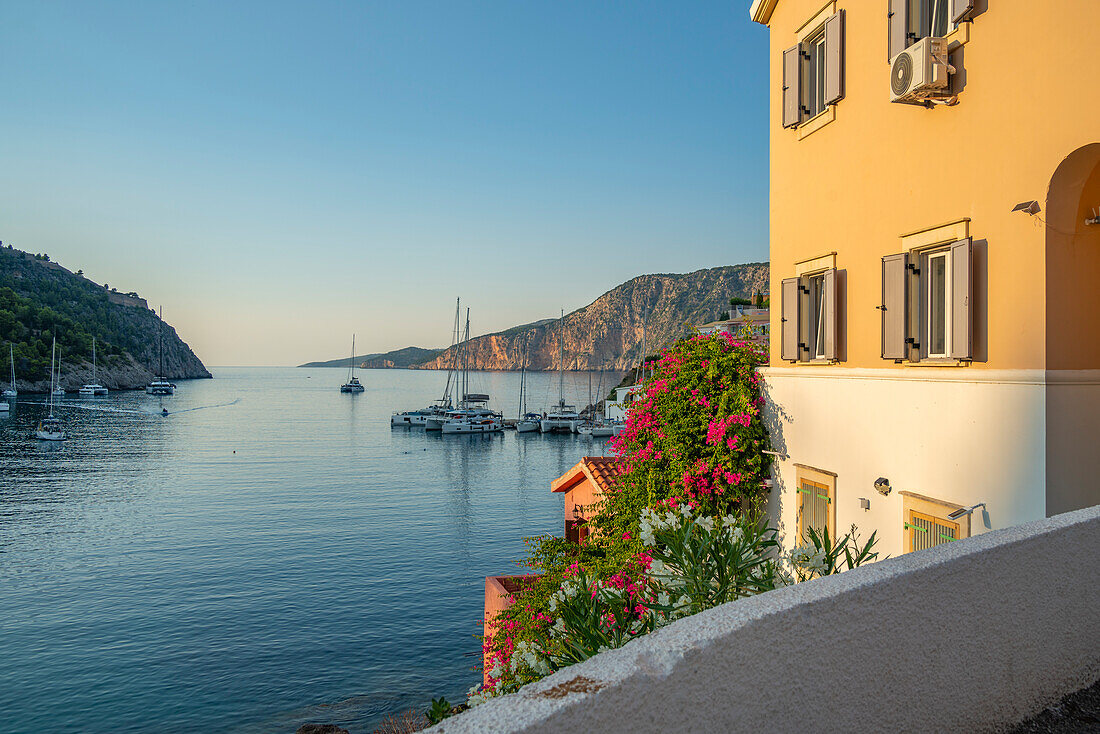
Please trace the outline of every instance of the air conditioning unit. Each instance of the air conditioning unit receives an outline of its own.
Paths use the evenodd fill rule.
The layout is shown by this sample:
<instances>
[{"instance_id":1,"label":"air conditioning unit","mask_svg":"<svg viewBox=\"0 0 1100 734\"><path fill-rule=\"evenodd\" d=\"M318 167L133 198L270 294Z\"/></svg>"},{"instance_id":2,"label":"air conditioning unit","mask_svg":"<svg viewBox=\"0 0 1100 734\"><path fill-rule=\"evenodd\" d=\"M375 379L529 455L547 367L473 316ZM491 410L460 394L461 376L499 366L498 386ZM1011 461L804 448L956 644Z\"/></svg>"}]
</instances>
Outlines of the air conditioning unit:
<instances>
[{"instance_id":1,"label":"air conditioning unit","mask_svg":"<svg viewBox=\"0 0 1100 734\"><path fill-rule=\"evenodd\" d=\"M949 76L955 70L948 62L948 43L946 39L937 37L927 37L918 41L896 55L891 62L891 102L906 103L921 103L932 99L949 97Z\"/></svg>"}]
</instances>

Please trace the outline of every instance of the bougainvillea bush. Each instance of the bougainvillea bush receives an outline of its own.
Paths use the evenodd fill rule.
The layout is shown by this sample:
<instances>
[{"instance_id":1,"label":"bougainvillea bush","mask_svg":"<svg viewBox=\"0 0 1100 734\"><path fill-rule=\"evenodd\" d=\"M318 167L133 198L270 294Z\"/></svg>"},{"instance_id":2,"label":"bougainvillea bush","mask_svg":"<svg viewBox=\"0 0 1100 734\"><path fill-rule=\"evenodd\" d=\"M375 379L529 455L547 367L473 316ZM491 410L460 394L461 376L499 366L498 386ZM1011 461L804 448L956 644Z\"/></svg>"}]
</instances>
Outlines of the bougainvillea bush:
<instances>
[{"instance_id":1,"label":"bougainvillea bush","mask_svg":"<svg viewBox=\"0 0 1100 734\"><path fill-rule=\"evenodd\" d=\"M764 354L753 344L723 333L688 338L663 351L647 366L652 376L643 384L644 398L629 405L624 430L610 444L626 473L608 493L592 524L597 530L579 545L556 538L528 538L529 552L526 566L544 575L515 596L511 607L497 616L496 633L483 639L491 688L503 692L529 681L534 670L520 662L512 666L518 644L540 645L555 618L550 609L552 596L560 591L563 583L583 572L585 582L599 580L607 597L613 588L628 594L640 592L637 582L649 557L639 535L642 511L648 508L677 508L684 504L697 515L743 516L758 520L766 494L762 481L769 475L768 436L759 416L763 400L756 368L765 362Z\"/></svg>"},{"instance_id":2,"label":"bougainvillea bush","mask_svg":"<svg viewBox=\"0 0 1100 734\"><path fill-rule=\"evenodd\" d=\"M575 562L565 570L561 583L551 596L545 612L539 612L540 624L527 627L529 638L515 643L510 653L496 658L489 673L489 684L471 689L469 703L474 706L496 695L512 692L532 681L607 650L617 648L672 621L732 601L821 576L839 573L877 559L874 534L862 545L853 530L838 540L812 531L806 543L780 554L776 530L744 516L697 516L687 503L665 511L644 510L639 519L641 541L645 549L636 555L627 568L607 578Z\"/></svg>"},{"instance_id":3,"label":"bougainvillea bush","mask_svg":"<svg viewBox=\"0 0 1100 734\"><path fill-rule=\"evenodd\" d=\"M641 510L659 505L676 508L685 503L696 512L708 515L742 514L758 518L768 491L762 486L770 471L770 443L760 415L763 398L756 369L765 359L759 348L725 333L691 337L662 352L654 366L653 376L644 384L644 397L630 406L623 431L610 442L625 471L618 486L608 494L594 525L608 538L636 537Z\"/></svg>"}]
</instances>

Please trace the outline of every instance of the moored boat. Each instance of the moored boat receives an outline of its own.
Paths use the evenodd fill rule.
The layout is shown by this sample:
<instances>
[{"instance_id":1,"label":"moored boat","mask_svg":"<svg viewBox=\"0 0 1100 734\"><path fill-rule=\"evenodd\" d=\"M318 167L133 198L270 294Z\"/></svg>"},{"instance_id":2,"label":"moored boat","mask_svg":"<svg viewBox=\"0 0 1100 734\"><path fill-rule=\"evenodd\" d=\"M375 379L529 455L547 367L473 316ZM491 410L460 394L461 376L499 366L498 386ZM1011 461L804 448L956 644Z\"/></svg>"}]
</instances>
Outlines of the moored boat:
<instances>
[{"instance_id":1,"label":"moored boat","mask_svg":"<svg viewBox=\"0 0 1100 734\"><path fill-rule=\"evenodd\" d=\"M355 394L364 392L365 388L354 374L355 365L354 364L355 338L354 333L352 343L351 356L349 359L349 378L347 382L340 387L340 393L351 393Z\"/></svg>"},{"instance_id":2,"label":"moored boat","mask_svg":"<svg viewBox=\"0 0 1100 734\"><path fill-rule=\"evenodd\" d=\"M164 377L163 340L163 329L162 312L158 316L158 375L147 385L145 390L148 395L169 396L174 394L176 386Z\"/></svg>"},{"instance_id":3,"label":"moored boat","mask_svg":"<svg viewBox=\"0 0 1100 734\"><path fill-rule=\"evenodd\" d=\"M14 354L13 345L9 344L10 371L10 381L9 388L0 393L0 397L7 398L12 398L17 397L18 394L15 382L15 377Z\"/></svg>"},{"instance_id":4,"label":"moored boat","mask_svg":"<svg viewBox=\"0 0 1100 734\"><path fill-rule=\"evenodd\" d=\"M92 382L81 387L78 392L82 397L99 396L104 396L108 394L108 388L98 384L96 380L97 363L96 348L96 340L93 336L93 369Z\"/></svg>"}]
</instances>

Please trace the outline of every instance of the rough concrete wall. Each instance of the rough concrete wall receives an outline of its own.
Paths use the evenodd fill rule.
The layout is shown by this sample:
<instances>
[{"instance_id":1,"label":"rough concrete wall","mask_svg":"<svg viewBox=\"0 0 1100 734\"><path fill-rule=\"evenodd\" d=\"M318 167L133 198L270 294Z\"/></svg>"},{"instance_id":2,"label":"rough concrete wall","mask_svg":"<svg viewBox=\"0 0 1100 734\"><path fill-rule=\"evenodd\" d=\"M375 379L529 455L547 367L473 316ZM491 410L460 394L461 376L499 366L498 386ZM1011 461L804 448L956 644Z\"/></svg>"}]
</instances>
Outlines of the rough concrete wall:
<instances>
[{"instance_id":1,"label":"rough concrete wall","mask_svg":"<svg viewBox=\"0 0 1100 734\"><path fill-rule=\"evenodd\" d=\"M1100 589L1094 576L1100 563L1100 506L947 544L729 604L677 622L664 629L532 684L516 694L490 701L435 727L437 732L690 731L995 731L1023 720L1100 677Z\"/></svg>"}]
</instances>

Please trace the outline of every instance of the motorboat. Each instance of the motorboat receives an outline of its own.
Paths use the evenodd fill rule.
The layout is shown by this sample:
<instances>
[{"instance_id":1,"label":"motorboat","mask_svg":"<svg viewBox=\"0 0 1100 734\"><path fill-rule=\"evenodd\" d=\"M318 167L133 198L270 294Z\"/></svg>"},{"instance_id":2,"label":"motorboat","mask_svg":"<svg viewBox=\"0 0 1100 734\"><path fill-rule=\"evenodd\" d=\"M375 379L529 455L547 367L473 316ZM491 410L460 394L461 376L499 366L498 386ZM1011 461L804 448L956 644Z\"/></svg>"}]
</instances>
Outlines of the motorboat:
<instances>
[{"instance_id":1,"label":"motorboat","mask_svg":"<svg viewBox=\"0 0 1100 734\"><path fill-rule=\"evenodd\" d=\"M502 415L486 409L476 409L461 411L452 411L453 417L442 424L441 430L444 435L488 433L500 432L504 430L504 424Z\"/></svg>"},{"instance_id":2,"label":"motorboat","mask_svg":"<svg viewBox=\"0 0 1100 734\"><path fill-rule=\"evenodd\" d=\"M411 411L395 412L391 417L391 427L426 427L429 420L437 416L442 417L453 408L448 401L440 400L434 405L417 410Z\"/></svg>"},{"instance_id":3,"label":"motorboat","mask_svg":"<svg viewBox=\"0 0 1100 734\"><path fill-rule=\"evenodd\" d=\"M47 441L62 441L66 439L66 434L62 427L60 419L51 416L44 418L38 423L35 433L35 437L40 440Z\"/></svg>"},{"instance_id":4,"label":"motorboat","mask_svg":"<svg viewBox=\"0 0 1100 734\"><path fill-rule=\"evenodd\" d=\"M340 387L340 392L357 394L365 391L365 387L361 383L354 373L355 366L354 362L355 340L355 336L353 333L351 356L349 359L349 378L347 382Z\"/></svg>"},{"instance_id":5,"label":"motorboat","mask_svg":"<svg viewBox=\"0 0 1100 734\"><path fill-rule=\"evenodd\" d=\"M93 336L93 369L92 382L81 387L78 392L80 396L85 397L100 396L104 396L108 394L108 389L96 382L97 359L96 358L96 340Z\"/></svg>"}]
</instances>

